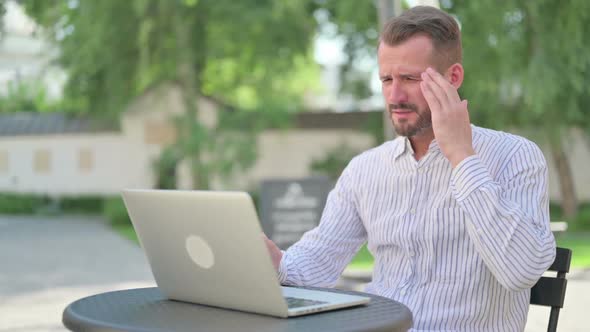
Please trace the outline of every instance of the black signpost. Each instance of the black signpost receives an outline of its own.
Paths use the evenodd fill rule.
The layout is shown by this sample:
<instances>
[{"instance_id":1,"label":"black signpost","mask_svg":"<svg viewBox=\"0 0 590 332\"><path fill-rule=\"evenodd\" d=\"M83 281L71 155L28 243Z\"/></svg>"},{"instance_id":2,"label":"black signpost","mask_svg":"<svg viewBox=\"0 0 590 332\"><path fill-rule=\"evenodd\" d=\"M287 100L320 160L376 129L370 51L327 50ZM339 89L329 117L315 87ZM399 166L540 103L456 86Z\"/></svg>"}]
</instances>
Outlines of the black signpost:
<instances>
[{"instance_id":1,"label":"black signpost","mask_svg":"<svg viewBox=\"0 0 590 332\"><path fill-rule=\"evenodd\" d=\"M294 179L266 180L261 183L260 202L260 214L263 232L282 249L286 249L301 238L304 233L318 225L329 192L334 185L328 177L317 177Z\"/></svg>"}]
</instances>

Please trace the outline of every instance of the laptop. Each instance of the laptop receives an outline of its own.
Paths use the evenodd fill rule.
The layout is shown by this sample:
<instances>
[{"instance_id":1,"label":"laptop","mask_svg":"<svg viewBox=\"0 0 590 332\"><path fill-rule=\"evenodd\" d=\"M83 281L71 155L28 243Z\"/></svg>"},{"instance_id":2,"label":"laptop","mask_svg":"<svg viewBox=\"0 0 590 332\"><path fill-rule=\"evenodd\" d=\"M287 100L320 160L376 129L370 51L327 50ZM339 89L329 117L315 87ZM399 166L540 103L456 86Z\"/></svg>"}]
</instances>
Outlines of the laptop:
<instances>
[{"instance_id":1,"label":"laptop","mask_svg":"<svg viewBox=\"0 0 590 332\"><path fill-rule=\"evenodd\" d=\"M245 192L155 190L154 190L124 190L122 194L126 207L159 289L169 299L280 317L296 316L366 304L371 300L367 297L281 286L262 236L262 231L253 202L249 194Z\"/></svg>"}]
</instances>

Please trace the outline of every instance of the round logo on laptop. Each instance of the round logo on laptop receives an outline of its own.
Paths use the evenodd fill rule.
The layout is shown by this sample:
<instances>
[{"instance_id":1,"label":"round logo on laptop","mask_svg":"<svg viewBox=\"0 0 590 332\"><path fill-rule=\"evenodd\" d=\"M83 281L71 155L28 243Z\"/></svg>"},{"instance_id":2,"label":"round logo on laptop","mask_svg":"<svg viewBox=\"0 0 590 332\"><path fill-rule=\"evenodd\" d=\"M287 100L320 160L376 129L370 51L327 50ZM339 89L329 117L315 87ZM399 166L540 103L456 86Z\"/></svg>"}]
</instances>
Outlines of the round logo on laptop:
<instances>
[{"instance_id":1,"label":"round logo on laptop","mask_svg":"<svg viewBox=\"0 0 590 332\"><path fill-rule=\"evenodd\" d=\"M214 264L214 256L213 252L211 248L205 240L199 236L195 235L191 235L187 238L185 243L186 249L191 259L199 266L203 268L207 269L211 268Z\"/></svg>"}]
</instances>

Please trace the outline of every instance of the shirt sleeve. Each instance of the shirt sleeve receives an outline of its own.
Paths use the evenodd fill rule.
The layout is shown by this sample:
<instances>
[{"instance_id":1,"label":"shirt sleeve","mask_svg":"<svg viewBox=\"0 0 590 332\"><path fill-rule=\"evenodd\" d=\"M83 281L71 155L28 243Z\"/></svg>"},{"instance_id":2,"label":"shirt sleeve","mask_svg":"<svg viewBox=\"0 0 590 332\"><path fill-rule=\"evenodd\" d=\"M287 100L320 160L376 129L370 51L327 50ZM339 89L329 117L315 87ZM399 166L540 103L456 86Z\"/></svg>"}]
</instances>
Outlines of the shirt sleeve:
<instances>
[{"instance_id":1,"label":"shirt sleeve","mask_svg":"<svg viewBox=\"0 0 590 332\"><path fill-rule=\"evenodd\" d=\"M326 203L319 225L315 228L305 233L300 240L285 251L281 260L278 273L279 281L285 285L309 286L332 287L337 281L343 270L366 240L366 232L358 212L358 202L355 191L357 185L354 180L352 163L344 170L335 187L329 194Z\"/></svg>"},{"instance_id":2,"label":"shirt sleeve","mask_svg":"<svg viewBox=\"0 0 590 332\"><path fill-rule=\"evenodd\" d=\"M547 181L547 166L542 153L538 147L531 142L526 141L516 150L498 176L495 181L478 155L465 158L454 170L451 179L451 189L458 203L468 217L466 225L467 231L476 249L488 268L499 282L506 288L513 291L521 291L532 287L555 259L555 239L550 229L549 218L549 203Z\"/></svg>"}]
</instances>

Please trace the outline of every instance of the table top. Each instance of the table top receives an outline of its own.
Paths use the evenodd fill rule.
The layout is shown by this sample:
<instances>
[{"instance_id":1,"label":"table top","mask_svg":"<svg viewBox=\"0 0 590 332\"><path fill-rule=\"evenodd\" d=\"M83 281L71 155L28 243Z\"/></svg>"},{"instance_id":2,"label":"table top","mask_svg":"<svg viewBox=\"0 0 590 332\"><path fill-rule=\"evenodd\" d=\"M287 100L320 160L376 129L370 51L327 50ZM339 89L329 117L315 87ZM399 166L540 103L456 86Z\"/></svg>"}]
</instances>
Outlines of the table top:
<instances>
[{"instance_id":1,"label":"table top","mask_svg":"<svg viewBox=\"0 0 590 332\"><path fill-rule=\"evenodd\" d=\"M63 324L72 331L105 332L124 331L257 331L406 331L412 326L412 315L409 309L400 303L383 297L357 292L307 287L305 288L326 290L341 293L362 295L372 297L369 305L290 318L280 318L170 300L166 299L156 287L109 292L82 298L70 304L63 312Z\"/></svg>"}]
</instances>

